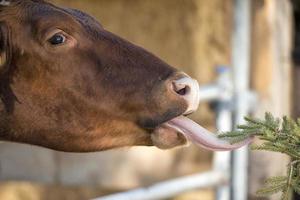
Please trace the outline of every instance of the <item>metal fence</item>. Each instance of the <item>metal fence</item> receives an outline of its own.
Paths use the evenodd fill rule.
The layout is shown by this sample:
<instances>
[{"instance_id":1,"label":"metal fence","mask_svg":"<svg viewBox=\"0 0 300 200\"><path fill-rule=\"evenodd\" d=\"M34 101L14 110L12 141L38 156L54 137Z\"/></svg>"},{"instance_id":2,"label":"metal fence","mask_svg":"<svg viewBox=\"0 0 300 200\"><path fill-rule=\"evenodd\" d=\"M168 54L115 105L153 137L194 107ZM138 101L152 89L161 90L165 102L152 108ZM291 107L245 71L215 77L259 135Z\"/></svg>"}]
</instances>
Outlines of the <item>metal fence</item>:
<instances>
[{"instance_id":1,"label":"metal fence","mask_svg":"<svg viewBox=\"0 0 300 200\"><path fill-rule=\"evenodd\" d=\"M231 130L237 123L242 123L243 117L248 114L253 96L249 90L249 79L250 31L250 0L234 0L234 28L232 38L232 68L222 67L218 67L218 78L216 82L210 85L202 86L200 90L201 102L215 102L216 108L216 127L220 132ZM158 200L175 196L183 192L191 190L212 187L216 188L216 200L247 200L247 195L248 153L247 146L233 152L216 152L213 156L213 170L206 172L158 183L148 187L135 189L133 190L106 196L94 200Z\"/></svg>"}]
</instances>

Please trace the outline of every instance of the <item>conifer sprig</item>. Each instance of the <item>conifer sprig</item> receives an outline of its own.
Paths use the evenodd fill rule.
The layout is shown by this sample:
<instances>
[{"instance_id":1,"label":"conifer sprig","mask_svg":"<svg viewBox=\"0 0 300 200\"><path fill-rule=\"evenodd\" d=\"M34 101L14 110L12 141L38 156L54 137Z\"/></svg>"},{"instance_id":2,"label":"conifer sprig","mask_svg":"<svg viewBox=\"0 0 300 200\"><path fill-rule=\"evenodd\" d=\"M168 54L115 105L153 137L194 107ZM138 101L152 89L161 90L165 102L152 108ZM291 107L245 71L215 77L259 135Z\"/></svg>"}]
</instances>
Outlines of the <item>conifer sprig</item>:
<instances>
[{"instance_id":1,"label":"conifer sprig","mask_svg":"<svg viewBox=\"0 0 300 200\"><path fill-rule=\"evenodd\" d=\"M281 118L283 119L276 118L275 119L271 113L266 113L263 120L249 117L245 117L246 124L237 126L237 130L220 134L219 137L226 139L233 143L239 142L245 140L246 138L256 136L264 142L259 145L253 145L250 147L254 150L263 150L283 153L291 157L291 162L289 163L286 176L282 176L274 177L270 178L265 181L265 186L261 189L257 191L258 195L266 196L274 194L278 192L282 192L281 200L290 200L291 198L292 190L300 194L300 118L296 120L286 117Z\"/></svg>"}]
</instances>

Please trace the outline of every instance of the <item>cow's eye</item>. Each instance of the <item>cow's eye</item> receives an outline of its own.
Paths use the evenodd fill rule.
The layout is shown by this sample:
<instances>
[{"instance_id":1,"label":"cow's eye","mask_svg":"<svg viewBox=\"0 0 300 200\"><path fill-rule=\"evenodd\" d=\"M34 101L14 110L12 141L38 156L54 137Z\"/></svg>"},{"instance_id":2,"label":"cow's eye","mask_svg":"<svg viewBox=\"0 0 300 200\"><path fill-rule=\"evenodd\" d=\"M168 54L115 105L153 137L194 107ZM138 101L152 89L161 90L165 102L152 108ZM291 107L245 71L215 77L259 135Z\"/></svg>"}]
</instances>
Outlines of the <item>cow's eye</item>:
<instances>
[{"instance_id":1,"label":"cow's eye","mask_svg":"<svg viewBox=\"0 0 300 200\"><path fill-rule=\"evenodd\" d=\"M52 45L59 45L65 43L66 39L66 38L63 34L59 33L58 33L54 35L47 41Z\"/></svg>"}]
</instances>

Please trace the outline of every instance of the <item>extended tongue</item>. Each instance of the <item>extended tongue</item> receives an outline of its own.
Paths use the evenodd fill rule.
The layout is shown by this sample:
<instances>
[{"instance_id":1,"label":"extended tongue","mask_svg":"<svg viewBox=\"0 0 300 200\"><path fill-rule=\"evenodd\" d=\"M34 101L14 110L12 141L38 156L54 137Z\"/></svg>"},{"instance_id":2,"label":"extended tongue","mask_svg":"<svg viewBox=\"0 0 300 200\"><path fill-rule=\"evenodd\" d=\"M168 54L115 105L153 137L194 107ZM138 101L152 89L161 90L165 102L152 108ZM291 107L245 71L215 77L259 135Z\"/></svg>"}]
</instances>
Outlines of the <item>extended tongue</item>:
<instances>
[{"instance_id":1,"label":"extended tongue","mask_svg":"<svg viewBox=\"0 0 300 200\"><path fill-rule=\"evenodd\" d=\"M193 121L185 117L181 116L167 122L167 125L181 131L190 141L206 149L216 151L228 151L236 149L241 147L247 145L252 142L253 138L249 138L239 143L233 144L231 144L227 141L220 139L214 134L205 129Z\"/></svg>"}]
</instances>

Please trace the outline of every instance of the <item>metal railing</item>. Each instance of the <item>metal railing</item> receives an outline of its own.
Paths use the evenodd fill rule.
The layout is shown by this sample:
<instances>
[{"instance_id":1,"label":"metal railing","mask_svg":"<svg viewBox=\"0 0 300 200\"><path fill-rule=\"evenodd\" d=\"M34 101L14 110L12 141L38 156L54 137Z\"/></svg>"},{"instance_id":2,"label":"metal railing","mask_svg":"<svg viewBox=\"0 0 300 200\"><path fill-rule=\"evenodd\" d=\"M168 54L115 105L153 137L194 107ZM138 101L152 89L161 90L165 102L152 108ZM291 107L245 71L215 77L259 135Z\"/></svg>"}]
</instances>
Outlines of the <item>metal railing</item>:
<instances>
[{"instance_id":1,"label":"metal railing","mask_svg":"<svg viewBox=\"0 0 300 200\"><path fill-rule=\"evenodd\" d=\"M209 102L214 101L216 104L216 127L221 132L231 130L238 123L242 123L243 116L248 114L253 96L249 89L249 69L250 35L250 0L234 0L234 24L232 49L232 69L225 67L218 67L218 80L213 84L204 86L200 88L201 102ZM106 196L94 200L158 200L172 197L184 192L197 189L213 187L216 188L216 200L247 200L247 189L248 153L247 147L244 147L233 152L215 152L213 156L213 168L211 171L175 179L158 183L151 186Z\"/></svg>"}]
</instances>

